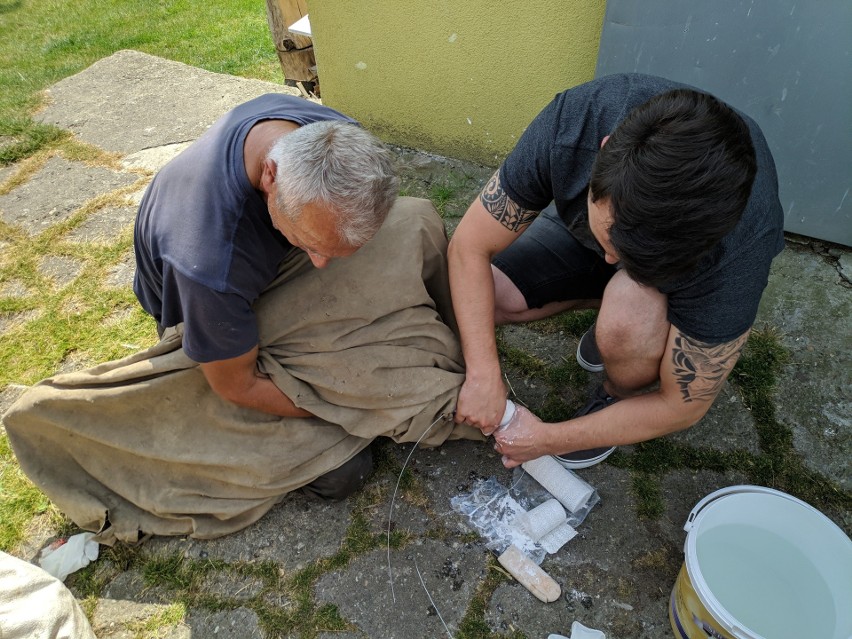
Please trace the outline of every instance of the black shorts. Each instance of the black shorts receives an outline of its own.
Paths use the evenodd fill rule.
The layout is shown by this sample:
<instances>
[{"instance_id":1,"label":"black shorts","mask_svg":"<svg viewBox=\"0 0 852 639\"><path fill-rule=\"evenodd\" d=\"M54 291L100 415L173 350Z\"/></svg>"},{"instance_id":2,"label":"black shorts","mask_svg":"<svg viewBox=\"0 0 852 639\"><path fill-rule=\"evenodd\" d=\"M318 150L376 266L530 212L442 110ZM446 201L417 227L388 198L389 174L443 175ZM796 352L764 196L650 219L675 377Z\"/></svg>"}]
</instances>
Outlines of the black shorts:
<instances>
[{"instance_id":1,"label":"black shorts","mask_svg":"<svg viewBox=\"0 0 852 639\"><path fill-rule=\"evenodd\" d=\"M602 299L603 291L616 269L595 252L582 245L570 232L552 204L541 213L518 239L493 259L493 264L511 280L524 296L529 308L539 308L550 302L589 299Z\"/></svg>"}]
</instances>

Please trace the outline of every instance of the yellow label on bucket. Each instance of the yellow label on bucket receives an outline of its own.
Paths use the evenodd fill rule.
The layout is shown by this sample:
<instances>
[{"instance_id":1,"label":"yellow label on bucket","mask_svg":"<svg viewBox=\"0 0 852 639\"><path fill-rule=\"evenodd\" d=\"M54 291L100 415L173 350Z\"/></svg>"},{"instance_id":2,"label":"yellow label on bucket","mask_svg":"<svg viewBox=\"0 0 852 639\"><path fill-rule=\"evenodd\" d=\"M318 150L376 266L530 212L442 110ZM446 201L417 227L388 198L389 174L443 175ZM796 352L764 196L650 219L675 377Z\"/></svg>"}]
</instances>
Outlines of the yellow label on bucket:
<instances>
[{"instance_id":1,"label":"yellow label on bucket","mask_svg":"<svg viewBox=\"0 0 852 639\"><path fill-rule=\"evenodd\" d=\"M683 565L680 571L671 595L669 610L670 623L676 638L683 639L706 639L710 636L714 639L737 639L734 636L724 631L702 604L691 583L685 565Z\"/></svg>"}]
</instances>

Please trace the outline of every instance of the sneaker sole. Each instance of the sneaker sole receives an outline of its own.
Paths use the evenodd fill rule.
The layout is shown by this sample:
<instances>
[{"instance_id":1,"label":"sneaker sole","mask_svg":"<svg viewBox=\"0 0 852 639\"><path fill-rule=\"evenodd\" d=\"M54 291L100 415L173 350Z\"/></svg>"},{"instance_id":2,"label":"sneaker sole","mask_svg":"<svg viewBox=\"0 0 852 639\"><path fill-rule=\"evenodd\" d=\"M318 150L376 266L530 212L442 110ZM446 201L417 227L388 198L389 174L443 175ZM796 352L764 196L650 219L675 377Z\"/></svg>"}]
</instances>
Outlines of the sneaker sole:
<instances>
[{"instance_id":1,"label":"sneaker sole","mask_svg":"<svg viewBox=\"0 0 852 639\"><path fill-rule=\"evenodd\" d=\"M603 363L599 364L594 364L587 361L583 358L580 352L580 345L578 344L576 355L576 359L579 365L584 369L590 372L597 373L603 372L605 369Z\"/></svg>"},{"instance_id":2,"label":"sneaker sole","mask_svg":"<svg viewBox=\"0 0 852 639\"><path fill-rule=\"evenodd\" d=\"M615 446L592 458L581 460L568 460L555 455L552 456L556 461L566 469L573 470L583 469L597 464L603 461L613 453L616 449Z\"/></svg>"}]
</instances>

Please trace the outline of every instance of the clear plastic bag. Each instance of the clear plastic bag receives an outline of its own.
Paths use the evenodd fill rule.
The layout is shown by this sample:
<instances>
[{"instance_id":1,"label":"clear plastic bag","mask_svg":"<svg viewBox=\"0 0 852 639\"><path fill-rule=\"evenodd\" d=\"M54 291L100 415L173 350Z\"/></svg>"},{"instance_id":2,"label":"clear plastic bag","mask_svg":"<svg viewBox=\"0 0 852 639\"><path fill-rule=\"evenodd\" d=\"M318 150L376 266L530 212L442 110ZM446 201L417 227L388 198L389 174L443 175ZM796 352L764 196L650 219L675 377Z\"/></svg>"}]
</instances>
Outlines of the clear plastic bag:
<instances>
[{"instance_id":1,"label":"clear plastic bag","mask_svg":"<svg viewBox=\"0 0 852 639\"><path fill-rule=\"evenodd\" d=\"M450 501L453 509L468 518L471 524L486 541L486 547L500 554L513 544L524 554L537 564L541 564L546 554L545 550L522 531L512 525L515 518L525 512L524 508L510 495L508 489L501 485L494 476L486 480L479 480L471 492L452 497Z\"/></svg>"}]
</instances>

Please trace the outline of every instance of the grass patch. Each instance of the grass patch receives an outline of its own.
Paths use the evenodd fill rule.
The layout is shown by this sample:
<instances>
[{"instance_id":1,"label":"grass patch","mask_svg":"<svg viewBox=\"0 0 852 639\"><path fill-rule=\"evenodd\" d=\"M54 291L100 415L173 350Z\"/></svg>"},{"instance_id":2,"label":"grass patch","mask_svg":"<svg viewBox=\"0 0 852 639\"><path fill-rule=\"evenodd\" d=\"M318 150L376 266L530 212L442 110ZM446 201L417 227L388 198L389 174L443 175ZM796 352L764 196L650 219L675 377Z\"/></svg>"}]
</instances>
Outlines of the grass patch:
<instances>
[{"instance_id":1,"label":"grass patch","mask_svg":"<svg viewBox=\"0 0 852 639\"><path fill-rule=\"evenodd\" d=\"M159 639L168 635L168 631L180 625L185 621L187 614L187 608L182 602L175 602L146 619L126 624L125 628L134 634L134 639Z\"/></svg>"},{"instance_id":2,"label":"grass patch","mask_svg":"<svg viewBox=\"0 0 852 639\"><path fill-rule=\"evenodd\" d=\"M550 334L562 332L572 337L579 339L591 326L596 321L598 310L580 310L564 312L557 315L530 323L531 327L541 333L546 334Z\"/></svg>"},{"instance_id":3,"label":"grass patch","mask_svg":"<svg viewBox=\"0 0 852 639\"><path fill-rule=\"evenodd\" d=\"M665 504L662 497L661 488L659 478L651 474L645 473L635 472L631 474L631 492L636 500L637 514L640 518L651 519L655 519L661 516L665 510Z\"/></svg>"},{"instance_id":4,"label":"grass patch","mask_svg":"<svg viewBox=\"0 0 852 639\"><path fill-rule=\"evenodd\" d=\"M501 584L511 582L512 579L499 564L493 556L489 553L486 565L486 575L480 582L474 595L469 603L464 616L459 624L458 630L455 636L459 639L495 639L499 637L509 637L513 639L521 639L526 636L514 630L508 635L497 633L492 633L488 624L484 619L493 594Z\"/></svg>"},{"instance_id":5,"label":"grass patch","mask_svg":"<svg viewBox=\"0 0 852 639\"><path fill-rule=\"evenodd\" d=\"M35 487L23 473L17 463L6 435L4 432L0 436L0 523L0 549L7 552L13 549L23 538L29 524L35 515L45 512L52 508L49 501L40 490Z\"/></svg>"},{"instance_id":6,"label":"grass patch","mask_svg":"<svg viewBox=\"0 0 852 639\"><path fill-rule=\"evenodd\" d=\"M0 166L9 165L27 158L41 149L51 146L58 142L68 138L70 134L56 127L37 123L27 118L13 117L0 121Z\"/></svg>"},{"instance_id":7,"label":"grass patch","mask_svg":"<svg viewBox=\"0 0 852 639\"><path fill-rule=\"evenodd\" d=\"M403 165L400 169L401 188L400 195L405 196L425 198L431 201L442 218L458 218L462 216L470 205L478 195L485 180L484 176L475 176L476 169L447 169L436 176L424 173Z\"/></svg>"},{"instance_id":8,"label":"grass patch","mask_svg":"<svg viewBox=\"0 0 852 639\"><path fill-rule=\"evenodd\" d=\"M66 134L55 128L34 122L30 117L30 112L42 103L41 91L60 79L81 71L96 61L122 49L133 49L218 72L278 82L283 80L267 23L265 3L261 0L213 0L201 6L188 0L167 0L152 3L144 0L55 0L51 2L13 3L0 14L0 32L7 34L0 43L0 165L16 162L61 140Z\"/></svg>"}]
</instances>

